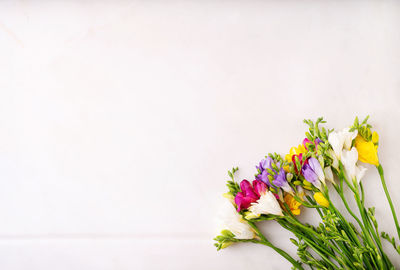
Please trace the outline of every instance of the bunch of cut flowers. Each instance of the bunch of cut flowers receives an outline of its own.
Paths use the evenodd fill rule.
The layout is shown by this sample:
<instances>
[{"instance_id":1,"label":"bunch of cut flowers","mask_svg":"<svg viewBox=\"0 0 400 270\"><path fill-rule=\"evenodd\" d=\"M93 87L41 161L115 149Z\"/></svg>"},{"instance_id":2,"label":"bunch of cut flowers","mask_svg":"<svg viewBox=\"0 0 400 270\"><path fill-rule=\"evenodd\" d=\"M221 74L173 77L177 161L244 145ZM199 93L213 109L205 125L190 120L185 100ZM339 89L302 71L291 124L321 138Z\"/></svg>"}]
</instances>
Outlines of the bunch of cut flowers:
<instances>
[{"instance_id":1,"label":"bunch of cut flowers","mask_svg":"<svg viewBox=\"0 0 400 270\"><path fill-rule=\"evenodd\" d=\"M320 126L326 122L321 117L315 121L303 120L309 127L306 137L298 147L292 147L287 155L283 156L276 153L266 155L256 167L256 173L252 181L244 180L237 182L235 178L236 167L228 172L230 179L227 183L228 192L223 195L226 199L226 207L220 216L223 228L220 234L214 238L218 251L240 241L264 245L271 248L292 264L292 269L396 269L384 249L383 241L389 241L392 247L400 254L398 242L400 238L400 228L393 204L385 181L383 169L378 157L379 136L367 122L368 117L361 122L356 118L352 126L338 131ZM379 230L374 207L367 207L365 201L365 188L362 180L367 170L365 163L372 164L378 171L385 196L390 207L397 233L397 239ZM297 258L295 258L269 240L261 231L258 223L266 220L276 222L283 228L291 232L294 237L290 239L297 249ZM302 222L298 217L305 209L316 212L319 220L317 225Z\"/></svg>"}]
</instances>

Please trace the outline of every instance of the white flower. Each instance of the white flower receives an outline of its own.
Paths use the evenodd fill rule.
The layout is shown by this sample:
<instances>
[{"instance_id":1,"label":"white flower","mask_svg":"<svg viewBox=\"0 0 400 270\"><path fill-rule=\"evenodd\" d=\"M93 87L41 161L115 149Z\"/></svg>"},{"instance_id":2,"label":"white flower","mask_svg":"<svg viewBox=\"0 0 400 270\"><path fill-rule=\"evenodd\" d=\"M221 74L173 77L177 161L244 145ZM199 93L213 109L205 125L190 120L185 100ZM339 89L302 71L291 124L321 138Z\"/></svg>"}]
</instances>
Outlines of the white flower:
<instances>
[{"instance_id":1,"label":"white flower","mask_svg":"<svg viewBox=\"0 0 400 270\"><path fill-rule=\"evenodd\" d=\"M356 178L358 182L359 183L365 174L365 173L367 169L367 168L364 167L360 165L356 167Z\"/></svg>"},{"instance_id":2,"label":"white flower","mask_svg":"<svg viewBox=\"0 0 400 270\"><path fill-rule=\"evenodd\" d=\"M325 178L329 181L335 184L333 175L332 171L331 166L326 167L324 168Z\"/></svg>"},{"instance_id":3,"label":"white flower","mask_svg":"<svg viewBox=\"0 0 400 270\"><path fill-rule=\"evenodd\" d=\"M342 155L342 162L344 166L348 179L349 180L353 180L353 179L356 175L356 163L358 159L358 153L355 147L353 147L350 151L346 150L343 150Z\"/></svg>"},{"instance_id":4,"label":"white flower","mask_svg":"<svg viewBox=\"0 0 400 270\"><path fill-rule=\"evenodd\" d=\"M331 148L330 150L329 148L328 153L332 158L333 159L332 166L333 167L338 170L339 164L338 160L333 150Z\"/></svg>"},{"instance_id":5,"label":"white flower","mask_svg":"<svg viewBox=\"0 0 400 270\"><path fill-rule=\"evenodd\" d=\"M226 199L219 215L220 220L222 229L226 229L230 231L234 234L237 239L254 239L255 235L254 231L242 217L237 211L233 205Z\"/></svg>"},{"instance_id":6,"label":"white flower","mask_svg":"<svg viewBox=\"0 0 400 270\"><path fill-rule=\"evenodd\" d=\"M275 196L271 191L268 191L263 194L262 194L257 202L251 204L251 205L248 209L254 214L258 216L259 215L264 214L283 215L282 210Z\"/></svg>"},{"instance_id":7,"label":"white flower","mask_svg":"<svg viewBox=\"0 0 400 270\"><path fill-rule=\"evenodd\" d=\"M364 175L366 171L366 168L362 166L357 166L358 154L357 150L354 146L350 151L346 150L343 150L342 157L342 162L344 166L348 180L353 180L354 178L359 182Z\"/></svg>"},{"instance_id":8,"label":"white flower","mask_svg":"<svg viewBox=\"0 0 400 270\"><path fill-rule=\"evenodd\" d=\"M301 198L302 199L305 197L305 193L303 188L299 185L298 187L297 185L297 196Z\"/></svg>"},{"instance_id":9,"label":"white flower","mask_svg":"<svg viewBox=\"0 0 400 270\"><path fill-rule=\"evenodd\" d=\"M292 188L291 187L288 182L285 182L281 187L284 191L293 195L294 193ZM280 192L280 188L278 191L278 195L280 195L279 190ZM283 196L278 196L281 198L283 198Z\"/></svg>"},{"instance_id":10,"label":"white flower","mask_svg":"<svg viewBox=\"0 0 400 270\"><path fill-rule=\"evenodd\" d=\"M357 135L357 130L356 130L352 132L349 131L349 128L346 128L341 131L336 132L334 131L329 134L328 139L329 142L332 147L333 150L337 159L340 161L343 148L344 148L349 151L353 140Z\"/></svg>"},{"instance_id":11,"label":"white flower","mask_svg":"<svg viewBox=\"0 0 400 270\"><path fill-rule=\"evenodd\" d=\"M359 131L355 130L351 132L350 133L349 128L346 128L342 130L343 136L345 137L344 142L344 147L346 150L350 150L351 146L352 146L352 142L356 137Z\"/></svg>"}]
</instances>

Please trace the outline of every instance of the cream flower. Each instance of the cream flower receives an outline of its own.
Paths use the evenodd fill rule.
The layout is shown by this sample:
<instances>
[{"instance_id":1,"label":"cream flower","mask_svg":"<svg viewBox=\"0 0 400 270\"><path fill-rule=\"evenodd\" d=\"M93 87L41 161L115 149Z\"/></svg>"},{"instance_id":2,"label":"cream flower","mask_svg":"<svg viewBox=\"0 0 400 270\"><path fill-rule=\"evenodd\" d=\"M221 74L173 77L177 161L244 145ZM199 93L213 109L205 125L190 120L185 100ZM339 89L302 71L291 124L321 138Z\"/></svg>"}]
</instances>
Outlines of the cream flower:
<instances>
[{"instance_id":1,"label":"cream flower","mask_svg":"<svg viewBox=\"0 0 400 270\"><path fill-rule=\"evenodd\" d=\"M282 210L274 194L270 191L266 191L265 193L261 194L261 195L257 202L251 204L251 205L248 209L254 214L258 216L262 214L264 214L283 215Z\"/></svg>"},{"instance_id":2,"label":"cream flower","mask_svg":"<svg viewBox=\"0 0 400 270\"><path fill-rule=\"evenodd\" d=\"M255 235L254 231L242 217L237 211L233 205L226 199L219 215L220 222L220 226L222 229L226 229L230 231L234 234L237 239L254 239Z\"/></svg>"},{"instance_id":3,"label":"cream flower","mask_svg":"<svg viewBox=\"0 0 400 270\"><path fill-rule=\"evenodd\" d=\"M364 176L367 170L367 168L360 165L359 164L356 168L356 179L358 182L359 183Z\"/></svg>"},{"instance_id":4,"label":"cream flower","mask_svg":"<svg viewBox=\"0 0 400 270\"><path fill-rule=\"evenodd\" d=\"M336 132L334 131L330 133L328 137L328 141L332 147L333 150L337 159L340 161L343 148L344 148L349 151L353 140L357 135L357 130L356 130L352 132L349 131L349 128L346 128L341 131Z\"/></svg>"},{"instance_id":5,"label":"cream flower","mask_svg":"<svg viewBox=\"0 0 400 270\"><path fill-rule=\"evenodd\" d=\"M356 147L352 147L350 151L346 150L343 150L342 157L342 162L344 166L348 180L352 180L355 179L359 182L364 175L366 171L366 168L362 166L357 166L358 154Z\"/></svg>"},{"instance_id":6,"label":"cream flower","mask_svg":"<svg viewBox=\"0 0 400 270\"><path fill-rule=\"evenodd\" d=\"M336 155L332 149L330 149L329 148L328 153L332 158L333 159L332 166L333 167L338 170L339 166L339 163L337 158Z\"/></svg>"},{"instance_id":7,"label":"cream flower","mask_svg":"<svg viewBox=\"0 0 400 270\"><path fill-rule=\"evenodd\" d=\"M358 133L357 129L351 132L350 133L349 128L346 128L342 130L342 133L345 138L344 141L344 147L346 150L350 150L351 146L352 146L352 142L356 137Z\"/></svg>"},{"instance_id":8,"label":"cream flower","mask_svg":"<svg viewBox=\"0 0 400 270\"><path fill-rule=\"evenodd\" d=\"M331 182L335 184L333 175L332 170L330 166L324 168L325 179L326 179Z\"/></svg>"}]
</instances>

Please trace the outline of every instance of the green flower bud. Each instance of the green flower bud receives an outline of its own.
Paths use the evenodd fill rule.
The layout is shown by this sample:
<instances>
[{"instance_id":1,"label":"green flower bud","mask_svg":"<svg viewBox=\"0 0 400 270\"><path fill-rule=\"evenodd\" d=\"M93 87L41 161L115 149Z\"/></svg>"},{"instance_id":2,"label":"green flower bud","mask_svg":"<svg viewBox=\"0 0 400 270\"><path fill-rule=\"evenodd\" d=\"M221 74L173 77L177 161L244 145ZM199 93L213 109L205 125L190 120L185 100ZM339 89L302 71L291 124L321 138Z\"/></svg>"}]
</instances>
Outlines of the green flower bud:
<instances>
[{"instance_id":1,"label":"green flower bud","mask_svg":"<svg viewBox=\"0 0 400 270\"><path fill-rule=\"evenodd\" d=\"M297 186L300 185L301 185L301 181L296 180L296 181L293 182L293 184Z\"/></svg>"}]
</instances>

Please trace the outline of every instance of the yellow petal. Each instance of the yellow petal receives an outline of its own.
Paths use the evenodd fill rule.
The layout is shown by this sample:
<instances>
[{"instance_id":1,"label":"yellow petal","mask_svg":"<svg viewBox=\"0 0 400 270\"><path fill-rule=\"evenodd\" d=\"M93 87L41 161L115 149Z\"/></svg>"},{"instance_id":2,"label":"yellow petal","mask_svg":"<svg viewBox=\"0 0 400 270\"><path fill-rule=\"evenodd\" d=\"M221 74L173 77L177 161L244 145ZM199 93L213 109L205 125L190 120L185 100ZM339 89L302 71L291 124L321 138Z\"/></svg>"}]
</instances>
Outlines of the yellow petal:
<instances>
[{"instance_id":1,"label":"yellow petal","mask_svg":"<svg viewBox=\"0 0 400 270\"><path fill-rule=\"evenodd\" d=\"M301 211L300 209L295 209L290 211L293 213L291 214L296 215L300 215Z\"/></svg>"},{"instance_id":2,"label":"yellow petal","mask_svg":"<svg viewBox=\"0 0 400 270\"><path fill-rule=\"evenodd\" d=\"M316 192L313 197L314 197L314 198L318 204L325 207L329 207L329 203L328 201L321 192Z\"/></svg>"},{"instance_id":3,"label":"yellow petal","mask_svg":"<svg viewBox=\"0 0 400 270\"><path fill-rule=\"evenodd\" d=\"M372 141L375 145L376 144L379 142L379 137L378 133L374 131L372 134Z\"/></svg>"},{"instance_id":4,"label":"yellow petal","mask_svg":"<svg viewBox=\"0 0 400 270\"><path fill-rule=\"evenodd\" d=\"M282 168L287 172L289 172L290 167L287 165Z\"/></svg>"},{"instance_id":5,"label":"yellow petal","mask_svg":"<svg viewBox=\"0 0 400 270\"><path fill-rule=\"evenodd\" d=\"M289 206L289 208L293 215L300 215L301 210L299 208L301 205L301 203L297 202L292 195L288 194L286 194L284 198L285 203Z\"/></svg>"},{"instance_id":6,"label":"yellow petal","mask_svg":"<svg viewBox=\"0 0 400 270\"><path fill-rule=\"evenodd\" d=\"M303 146L305 145L300 144L296 149L296 154L299 155L301 153L305 153L306 151L305 147Z\"/></svg>"},{"instance_id":7,"label":"yellow petal","mask_svg":"<svg viewBox=\"0 0 400 270\"><path fill-rule=\"evenodd\" d=\"M362 137L358 134L355 140L355 146L358 152L358 157L360 161L378 166L379 162L377 152L377 148L372 141L367 141Z\"/></svg>"}]
</instances>

